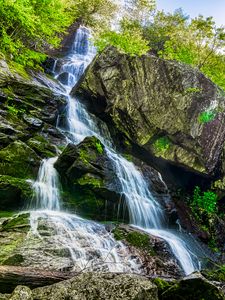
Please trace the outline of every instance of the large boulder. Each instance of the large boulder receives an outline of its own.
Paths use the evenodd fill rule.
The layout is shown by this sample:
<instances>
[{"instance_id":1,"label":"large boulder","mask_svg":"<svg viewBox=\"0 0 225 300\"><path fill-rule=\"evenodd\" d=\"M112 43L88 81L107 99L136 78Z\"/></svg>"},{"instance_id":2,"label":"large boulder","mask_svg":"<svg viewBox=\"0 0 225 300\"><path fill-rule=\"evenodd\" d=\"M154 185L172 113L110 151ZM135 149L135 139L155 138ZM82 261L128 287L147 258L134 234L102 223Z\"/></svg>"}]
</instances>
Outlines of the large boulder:
<instances>
[{"instance_id":1,"label":"large boulder","mask_svg":"<svg viewBox=\"0 0 225 300\"><path fill-rule=\"evenodd\" d=\"M164 300L190 300L188 299L197 300L224 300L225 298L224 294L221 288L216 286L215 283L209 281L200 274L196 273L189 276L179 281L170 282L170 283L164 281L160 279L157 279L153 282L158 286L159 292L159 299Z\"/></svg>"},{"instance_id":2,"label":"large boulder","mask_svg":"<svg viewBox=\"0 0 225 300\"><path fill-rule=\"evenodd\" d=\"M95 137L88 137L78 145L70 144L66 147L56 162L55 167L59 173L65 190L69 192L70 196L64 193L65 203L67 207L69 206L73 211L75 210L79 213L93 219L102 220L113 220L117 218L118 207L120 203L120 194L115 191L111 185L112 179L114 175L113 168L109 159L106 153L104 145Z\"/></svg>"},{"instance_id":3,"label":"large boulder","mask_svg":"<svg viewBox=\"0 0 225 300\"><path fill-rule=\"evenodd\" d=\"M132 227L128 225L117 225L112 231L115 239L121 241L129 247L131 252L141 259L144 271L144 273L150 276L163 276L169 278L178 278L182 276L182 272L178 263L172 254L169 245L163 240L159 238L146 233L142 231Z\"/></svg>"},{"instance_id":4,"label":"large boulder","mask_svg":"<svg viewBox=\"0 0 225 300\"><path fill-rule=\"evenodd\" d=\"M114 48L107 48L95 60L84 77L79 88L75 87L72 93L80 96L81 101L85 101L91 111L109 122L113 122L116 127L133 141L158 157L161 157L180 166L205 174L213 174L220 158L225 138L224 98L220 89L200 72L190 66L174 61L167 61L147 54L141 57L133 57L120 53Z\"/></svg>"},{"instance_id":5,"label":"large boulder","mask_svg":"<svg viewBox=\"0 0 225 300\"><path fill-rule=\"evenodd\" d=\"M157 287L149 280L141 276L124 274L96 273L81 273L72 279L48 286L35 289L31 291L27 286L17 286L11 295L4 294L0 294L0 299L17 300L57 300L71 299L82 300L92 300L96 299L103 300L107 299L114 300L120 299L127 300L140 300L144 299L153 300L158 300Z\"/></svg>"}]
</instances>

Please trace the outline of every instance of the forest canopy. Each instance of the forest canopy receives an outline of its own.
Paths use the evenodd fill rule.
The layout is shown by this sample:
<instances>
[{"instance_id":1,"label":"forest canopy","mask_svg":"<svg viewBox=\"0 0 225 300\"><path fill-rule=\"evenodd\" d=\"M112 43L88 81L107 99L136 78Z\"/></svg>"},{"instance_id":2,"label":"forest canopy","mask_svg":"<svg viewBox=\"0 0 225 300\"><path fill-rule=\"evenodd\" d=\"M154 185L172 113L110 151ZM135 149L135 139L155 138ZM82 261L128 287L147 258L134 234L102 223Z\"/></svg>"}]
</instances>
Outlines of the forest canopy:
<instances>
[{"instance_id":1,"label":"forest canopy","mask_svg":"<svg viewBox=\"0 0 225 300\"><path fill-rule=\"evenodd\" d=\"M0 14L1 18L0 31L0 56L24 66L34 67L40 64L46 57L46 49L57 48L60 44L60 38L74 21L78 21L93 29L95 44L100 51L110 45L116 47L122 52L132 55L142 55L149 52L165 59L177 60L191 65L198 68L213 81L225 90L225 32L223 27L217 27L212 17L204 17L200 15L196 18L192 19L184 14L180 8L173 13L166 13L162 11L156 11L156 0L130 0L123 13L118 5L118 1L106 0L0 0Z\"/></svg>"}]
</instances>

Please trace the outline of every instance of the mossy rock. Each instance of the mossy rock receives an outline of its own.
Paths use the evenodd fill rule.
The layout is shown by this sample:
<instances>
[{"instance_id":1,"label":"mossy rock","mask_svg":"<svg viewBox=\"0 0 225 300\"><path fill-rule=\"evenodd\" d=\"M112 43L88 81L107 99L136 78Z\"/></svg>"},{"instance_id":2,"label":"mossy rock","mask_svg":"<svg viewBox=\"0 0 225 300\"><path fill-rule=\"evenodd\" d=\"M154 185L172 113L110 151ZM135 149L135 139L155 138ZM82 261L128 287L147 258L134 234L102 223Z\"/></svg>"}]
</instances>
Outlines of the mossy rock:
<instances>
[{"instance_id":1,"label":"mossy rock","mask_svg":"<svg viewBox=\"0 0 225 300\"><path fill-rule=\"evenodd\" d=\"M30 219L29 221L30 214L28 213L22 213L24 214L20 214L16 215L2 223L1 228L0 226L0 231L20 231L25 232L29 231L30 227Z\"/></svg>"},{"instance_id":2,"label":"mossy rock","mask_svg":"<svg viewBox=\"0 0 225 300\"><path fill-rule=\"evenodd\" d=\"M121 226L117 226L113 231L114 236L116 240L123 240L127 242L130 245L145 251L148 255L154 256L155 254L155 252L152 246L151 245L150 237L149 235L133 229Z\"/></svg>"},{"instance_id":3,"label":"mossy rock","mask_svg":"<svg viewBox=\"0 0 225 300\"><path fill-rule=\"evenodd\" d=\"M25 206L25 204L29 203L33 196L33 190L31 184L24 179L17 178L5 175L0 175L0 209L5 210L6 207L9 210L17 210Z\"/></svg>"},{"instance_id":4,"label":"mossy rock","mask_svg":"<svg viewBox=\"0 0 225 300\"><path fill-rule=\"evenodd\" d=\"M216 281L225 283L225 265L221 265L221 266L215 269L211 270L203 270L202 273L206 278L212 281Z\"/></svg>"},{"instance_id":5,"label":"mossy rock","mask_svg":"<svg viewBox=\"0 0 225 300\"><path fill-rule=\"evenodd\" d=\"M27 145L31 148L40 156L44 158L48 158L53 157L56 155L56 147L48 142L43 136L39 135L36 135L27 141Z\"/></svg>"},{"instance_id":6,"label":"mossy rock","mask_svg":"<svg viewBox=\"0 0 225 300\"><path fill-rule=\"evenodd\" d=\"M0 174L7 175L20 178L36 178L37 173L40 165L41 159L31 148L21 141L17 141L12 143L5 148L0 151Z\"/></svg>"},{"instance_id":7,"label":"mossy rock","mask_svg":"<svg viewBox=\"0 0 225 300\"><path fill-rule=\"evenodd\" d=\"M24 261L24 257L20 254L15 254L9 257L4 261L3 261L2 265L13 266L20 266Z\"/></svg>"},{"instance_id":8,"label":"mossy rock","mask_svg":"<svg viewBox=\"0 0 225 300\"><path fill-rule=\"evenodd\" d=\"M0 265L21 265L24 260L23 253L20 253L20 248L24 245L27 234L30 228L29 219L29 213L25 213L23 214L15 215L10 218L6 219L0 226L0 231L1 235L0 240Z\"/></svg>"},{"instance_id":9,"label":"mossy rock","mask_svg":"<svg viewBox=\"0 0 225 300\"><path fill-rule=\"evenodd\" d=\"M160 294L160 300L191 300L189 299L196 300L224 300L225 298L224 294L215 285L204 278L204 277L197 274L193 274L186 278L169 286L164 285L162 290L160 291L164 291Z\"/></svg>"}]
</instances>

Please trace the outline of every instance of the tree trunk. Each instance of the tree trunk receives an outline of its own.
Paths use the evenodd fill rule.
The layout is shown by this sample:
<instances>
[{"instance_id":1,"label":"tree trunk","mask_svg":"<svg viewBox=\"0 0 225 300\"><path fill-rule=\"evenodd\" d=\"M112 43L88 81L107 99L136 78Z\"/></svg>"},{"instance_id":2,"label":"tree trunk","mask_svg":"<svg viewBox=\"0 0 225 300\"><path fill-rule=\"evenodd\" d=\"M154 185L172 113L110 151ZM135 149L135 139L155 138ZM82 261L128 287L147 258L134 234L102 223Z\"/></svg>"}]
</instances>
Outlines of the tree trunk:
<instances>
[{"instance_id":1,"label":"tree trunk","mask_svg":"<svg viewBox=\"0 0 225 300\"><path fill-rule=\"evenodd\" d=\"M25 267L5 266L0 266L0 293L11 293L17 285L25 285L31 288L31 289L44 286L53 284L64 280L69 279L76 275L76 273L67 272L53 271L46 271L42 269L38 269Z\"/></svg>"}]
</instances>

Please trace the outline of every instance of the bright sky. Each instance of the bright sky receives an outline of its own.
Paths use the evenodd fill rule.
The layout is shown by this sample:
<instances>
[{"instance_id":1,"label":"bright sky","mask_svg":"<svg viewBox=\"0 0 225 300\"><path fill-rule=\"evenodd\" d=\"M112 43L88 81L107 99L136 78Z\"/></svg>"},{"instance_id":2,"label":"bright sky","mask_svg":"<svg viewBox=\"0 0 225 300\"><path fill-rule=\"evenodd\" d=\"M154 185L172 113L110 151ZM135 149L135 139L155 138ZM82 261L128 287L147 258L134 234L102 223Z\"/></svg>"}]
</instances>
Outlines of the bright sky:
<instances>
[{"instance_id":1,"label":"bright sky","mask_svg":"<svg viewBox=\"0 0 225 300\"><path fill-rule=\"evenodd\" d=\"M185 14L190 15L192 18L201 14L206 17L211 16L213 16L217 24L217 26L225 25L225 0L157 0L157 6L159 10L163 10L167 12L172 12L176 9L178 8L182 8Z\"/></svg>"}]
</instances>

